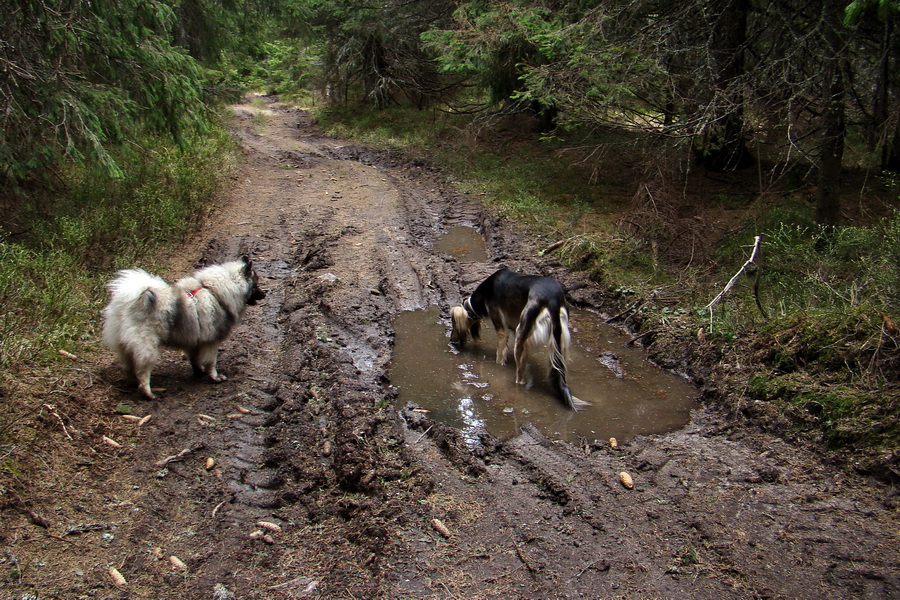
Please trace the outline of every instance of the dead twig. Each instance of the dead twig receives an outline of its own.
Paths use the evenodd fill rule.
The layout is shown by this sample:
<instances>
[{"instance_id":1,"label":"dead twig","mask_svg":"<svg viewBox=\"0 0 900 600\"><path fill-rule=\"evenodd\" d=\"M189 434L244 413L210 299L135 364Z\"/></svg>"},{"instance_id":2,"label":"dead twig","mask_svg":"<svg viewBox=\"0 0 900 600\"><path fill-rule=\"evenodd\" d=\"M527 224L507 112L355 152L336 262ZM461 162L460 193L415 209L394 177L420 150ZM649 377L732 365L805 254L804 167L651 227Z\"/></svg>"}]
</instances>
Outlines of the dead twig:
<instances>
[{"instance_id":1,"label":"dead twig","mask_svg":"<svg viewBox=\"0 0 900 600\"><path fill-rule=\"evenodd\" d=\"M760 247L762 236L756 235L754 242L754 246L750 256L748 259L729 281L724 288L705 308L710 311L710 332L713 332L713 307L724 298L724 297L733 287L738 279L750 265L754 263L755 259Z\"/></svg>"},{"instance_id":2,"label":"dead twig","mask_svg":"<svg viewBox=\"0 0 900 600\"><path fill-rule=\"evenodd\" d=\"M12 501L10 504L21 513L27 517L30 522L45 529L50 527L51 523L45 518L29 508L26 502L13 490L8 490L12 495Z\"/></svg>"},{"instance_id":3,"label":"dead twig","mask_svg":"<svg viewBox=\"0 0 900 600\"><path fill-rule=\"evenodd\" d=\"M629 347L639 340L647 336L653 335L661 332L661 330L655 329L653 330L649 330L638 335L632 338L627 342L626 342L625 346Z\"/></svg>"},{"instance_id":4,"label":"dead twig","mask_svg":"<svg viewBox=\"0 0 900 600\"><path fill-rule=\"evenodd\" d=\"M156 462L154 466L160 467L164 466L172 462L180 461L186 456L191 453L203 447L201 446L203 445L192 448L186 448L180 451L178 454L167 457Z\"/></svg>"},{"instance_id":5,"label":"dead twig","mask_svg":"<svg viewBox=\"0 0 900 600\"><path fill-rule=\"evenodd\" d=\"M433 427L433 423L432 425L428 427L414 443L415 444L416 444L424 438Z\"/></svg>"},{"instance_id":6,"label":"dead twig","mask_svg":"<svg viewBox=\"0 0 900 600\"><path fill-rule=\"evenodd\" d=\"M57 412L55 407L49 404L42 404L43 408L47 409L49 413L53 416L59 421L63 431L68 439L71 440L73 439L67 430L67 429L63 420Z\"/></svg>"},{"instance_id":7,"label":"dead twig","mask_svg":"<svg viewBox=\"0 0 900 600\"><path fill-rule=\"evenodd\" d=\"M446 591L449 594L454 598L459 598L459 596L455 594L449 589L445 583L441 582L440 583L441 585Z\"/></svg>"},{"instance_id":8,"label":"dead twig","mask_svg":"<svg viewBox=\"0 0 900 600\"><path fill-rule=\"evenodd\" d=\"M300 576L285 582L269 586L265 589L274 590L295 586L305 586L301 593L302 594L308 594L315 590L319 586L319 581L318 581L306 576Z\"/></svg>"},{"instance_id":9,"label":"dead twig","mask_svg":"<svg viewBox=\"0 0 900 600\"><path fill-rule=\"evenodd\" d=\"M543 256L555 250L565 244L568 240L573 238L569 238L565 240L559 240L551 244L544 249L538 252L538 256Z\"/></svg>"},{"instance_id":10,"label":"dead twig","mask_svg":"<svg viewBox=\"0 0 900 600\"><path fill-rule=\"evenodd\" d=\"M543 250L538 252L538 256L543 256L571 242L580 238L585 238L587 234L578 234L573 236L554 242L549 245Z\"/></svg>"}]
</instances>

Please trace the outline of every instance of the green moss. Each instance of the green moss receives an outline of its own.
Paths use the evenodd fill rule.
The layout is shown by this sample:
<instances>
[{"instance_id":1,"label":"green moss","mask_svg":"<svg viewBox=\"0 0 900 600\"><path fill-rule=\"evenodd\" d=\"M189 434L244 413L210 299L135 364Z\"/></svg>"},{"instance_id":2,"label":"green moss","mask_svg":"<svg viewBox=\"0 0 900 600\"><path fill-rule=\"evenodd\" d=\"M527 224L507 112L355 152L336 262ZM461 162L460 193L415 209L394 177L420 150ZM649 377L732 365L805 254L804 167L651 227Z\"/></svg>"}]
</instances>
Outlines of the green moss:
<instances>
[{"instance_id":1,"label":"green moss","mask_svg":"<svg viewBox=\"0 0 900 600\"><path fill-rule=\"evenodd\" d=\"M752 399L766 403L779 410L790 419L797 429L810 432L819 431L826 446L834 451L858 448L894 449L900 446L900 404L896 390L875 392L845 385L824 382L805 373L776 374L759 372L750 377L748 384L748 394Z\"/></svg>"}]
</instances>

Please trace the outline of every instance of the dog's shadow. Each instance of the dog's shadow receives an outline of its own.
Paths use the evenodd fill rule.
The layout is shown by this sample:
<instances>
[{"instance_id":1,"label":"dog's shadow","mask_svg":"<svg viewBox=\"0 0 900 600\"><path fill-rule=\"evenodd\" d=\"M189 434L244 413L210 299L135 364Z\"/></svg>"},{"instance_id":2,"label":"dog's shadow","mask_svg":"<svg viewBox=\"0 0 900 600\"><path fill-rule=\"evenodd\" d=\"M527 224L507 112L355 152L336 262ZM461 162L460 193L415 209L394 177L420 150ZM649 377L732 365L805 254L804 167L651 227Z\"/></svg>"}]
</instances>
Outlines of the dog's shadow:
<instances>
[{"instance_id":1,"label":"dog's shadow","mask_svg":"<svg viewBox=\"0 0 900 600\"><path fill-rule=\"evenodd\" d=\"M179 354L174 350L168 350L158 362L153 375L154 379L152 389L158 396L157 401L146 398L140 391L136 380L125 375L115 358L110 354L109 359L105 364L97 369L96 374L103 383L129 401L151 405L161 400L178 396L191 396L199 394L207 394L229 383L232 379L230 373L235 372L233 365L223 362L228 378L222 382L214 382L204 373L197 374L185 360L184 356Z\"/></svg>"}]
</instances>

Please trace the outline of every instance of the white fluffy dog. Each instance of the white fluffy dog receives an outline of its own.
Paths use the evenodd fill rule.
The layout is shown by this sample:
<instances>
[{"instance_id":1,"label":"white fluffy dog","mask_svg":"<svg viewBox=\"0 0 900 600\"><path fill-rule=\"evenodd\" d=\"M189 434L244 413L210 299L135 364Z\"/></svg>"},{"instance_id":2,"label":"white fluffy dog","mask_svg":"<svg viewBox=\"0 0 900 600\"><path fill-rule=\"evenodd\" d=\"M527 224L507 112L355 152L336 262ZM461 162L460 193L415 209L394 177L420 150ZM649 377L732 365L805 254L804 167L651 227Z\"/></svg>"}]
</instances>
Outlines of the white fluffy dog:
<instances>
[{"instance_id":1,"label":"white fluffy dog","mask_svg":"<svg viewBox=\"0 0 900 600\"><path fill-rule=\"evenodd\" d=\"M246 308L266 296L258 285L258 278L249 259L245 255L240 260L206 267L171 284L140 269L121 270L107 286L111 294L111 300L104 310L103 338L106 344L114 351L129 377L147 398L156 399L150 387L151 372L158 359L162 345L184 350L196 375L207 374L215 383L227 379L218 373L216 367L218 348L241 318Z\"/></svg>"}]
</instances>

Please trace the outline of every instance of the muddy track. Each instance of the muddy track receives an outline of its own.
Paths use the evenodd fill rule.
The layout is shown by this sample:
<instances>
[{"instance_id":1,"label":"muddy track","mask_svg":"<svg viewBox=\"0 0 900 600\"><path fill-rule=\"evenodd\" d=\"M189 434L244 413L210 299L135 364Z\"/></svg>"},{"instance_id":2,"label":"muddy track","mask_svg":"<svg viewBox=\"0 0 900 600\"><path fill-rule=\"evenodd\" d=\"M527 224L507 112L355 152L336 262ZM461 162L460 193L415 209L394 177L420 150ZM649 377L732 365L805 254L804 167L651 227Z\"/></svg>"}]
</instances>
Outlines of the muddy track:
<instances>
[{"instance_id":1,"label":"muddy track","mask_svg":"<svg viewBox=\"0 0 900 600\"><path fill-rule=\"evenodd\" d=\"M16 524L18 560L44 560L17 581L6 580L3 598L180 598L188 599L373 598L900 598L896 495L883 485L830 468L805 451L758 432L735 429L699 407L692 424L675 434L640 438L615 450L600 442L578 446L549 440L531 426L506 442L484 435L475 449L457 432L408 407L398 412L387 375L394 317L401 311L439 305L443 311L499 265L557 276L572 290L572 299L585 306L598 305L601 293L577 274L538 259L529 242L493 221L430 168L324 138L304 113L271 105L263 128L251 106L236 107L235 130L244 147L244 163L227 201L210 216L209 224L174 262L171 275L248 252L253 257L269 297L252 309L220 352L220 371L230 378L219 386L191 379L188 364L172 354L154 371L154 387L166 388L157 402L143 402L127 387L111 356L94 368L111 386L97 399L108 413L96 429L124 443L120 449L99 446L83 472L83 496L65 501L46 498L55 513L49 539L24 520ZM447 227L471 224L484 234L491 263L463 263L431 251L433 242ZM116 420L113 408L125 402L152 419L140 428ZM112 565L128 580L117 589L107 573ZM634 490L620 485L620 471L632 474ZM101 524L69 535L65 526ZM172 554L185 562L186 571L172 565Z\"/></svg>"}]
</instances>

